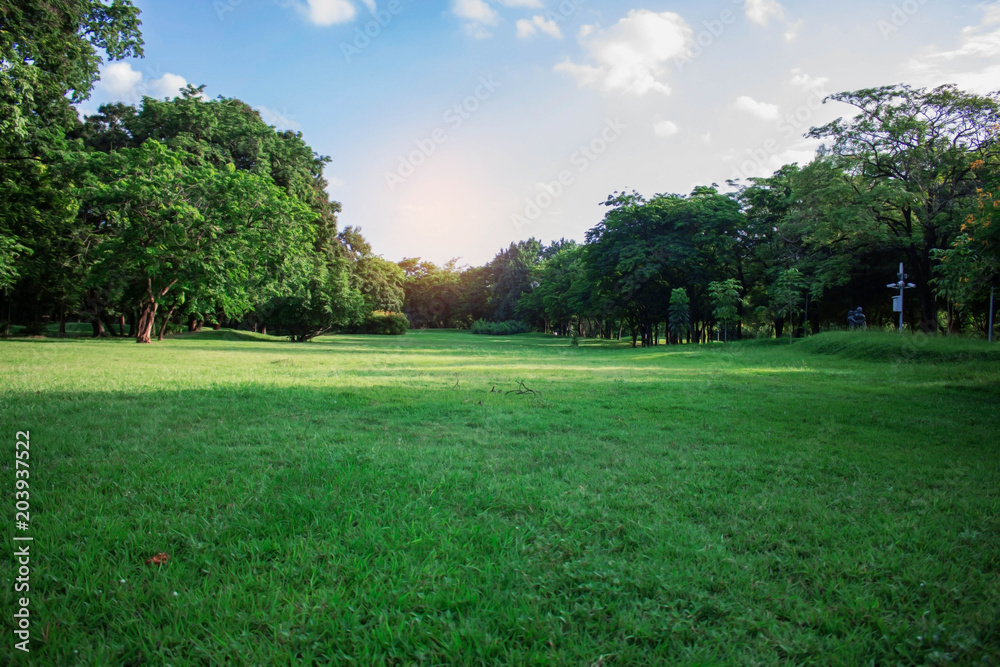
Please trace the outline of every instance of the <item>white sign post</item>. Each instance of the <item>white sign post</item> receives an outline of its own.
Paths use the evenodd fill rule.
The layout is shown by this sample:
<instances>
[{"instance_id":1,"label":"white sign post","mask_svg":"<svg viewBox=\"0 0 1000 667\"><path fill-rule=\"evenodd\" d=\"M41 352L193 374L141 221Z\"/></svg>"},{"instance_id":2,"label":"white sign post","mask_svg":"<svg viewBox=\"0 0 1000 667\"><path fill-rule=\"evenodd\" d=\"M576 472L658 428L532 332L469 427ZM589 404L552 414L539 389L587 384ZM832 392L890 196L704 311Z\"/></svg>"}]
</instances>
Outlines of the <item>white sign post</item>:
<instances>
[{"instance_id":1,"label":"white sign post","mask_svg":"<svg viewBox=\"0 0 1000 667\"><path fill-rule=\"evenodd\" d=\"M889 289L899 289L899 295L893 297L893 312L899 312L899 330L902 334L904 327L903 308L904 290L916 287L915 284L906 282L907 275L904 271L904 264L901 262L899 266L898 281L895 283L886 284Z\"/></svg>"}]
</instances>

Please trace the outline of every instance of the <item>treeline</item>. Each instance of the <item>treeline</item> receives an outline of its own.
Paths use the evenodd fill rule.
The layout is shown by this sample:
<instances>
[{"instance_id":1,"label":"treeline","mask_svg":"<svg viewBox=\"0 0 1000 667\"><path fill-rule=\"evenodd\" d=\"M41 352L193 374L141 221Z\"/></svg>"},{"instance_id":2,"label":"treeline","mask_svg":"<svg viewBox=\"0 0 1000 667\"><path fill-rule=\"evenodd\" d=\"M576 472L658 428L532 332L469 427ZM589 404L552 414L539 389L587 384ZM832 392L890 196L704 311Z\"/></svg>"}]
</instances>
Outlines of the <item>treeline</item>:
<instances>
[{"instance_id":1,"label":"treeline","mask_svg":"<svg viewBox=\"0 0 1000 667\"><path fill-rule=\"evenodd\" d=\"M265 124L255 110L237 99L206 100L201 89L190 86L170 102L145 97L138 107L112 103L81 122L69 102L85 99L98 73L98 47L114 59L142 53L137 10L129 3L55 2L48 8L3 4L4 32L0 94L2 139L0 164L3 206L0 212L0 286L4 299L4 328L17 322L40 334L48 322L58 322L62 334L68 319L84 318L92 324L94 336L133 336L142 343L181 323L194 331L206 323L276 331L302 341L333 329L399 333L404 293L402 268L375 255L358 229L337 230L338 203L330 201L322 171L330 159L316 154L296 132L280 132Z\"/></svg>"},{"instance_id":2,"label":"treeline","mask_svg":"<svg viewBox=\"0 0 1000 667\"><path fill-rule=\"evenodd\" d=\"M948 85L934 90L894 86L833 95L832 99L853 106L857 115L812 130L809 135L827 141L812 164L785 166L771 176L733 184L726 193L715 185L697 188L689 195L616 192L607 198L605 219L587 233L584 244L561 241L546 247L535 239L511 245L486 266L461 270L407 259L406 308L415 327L468 327L477 321L524 320L541 330L607 337L630 336L636 345L761 335L778 336L818 332L823 326L847 326L848 311L862 306L869 325L886 326L895 321L888 282L896 282L899 262L905 262L908 281L916 286L906 294L904 314L913 330L985 333L991 320L992 293L999 275L1000 95L975 96Z\"/></svg>"}]
</instances>

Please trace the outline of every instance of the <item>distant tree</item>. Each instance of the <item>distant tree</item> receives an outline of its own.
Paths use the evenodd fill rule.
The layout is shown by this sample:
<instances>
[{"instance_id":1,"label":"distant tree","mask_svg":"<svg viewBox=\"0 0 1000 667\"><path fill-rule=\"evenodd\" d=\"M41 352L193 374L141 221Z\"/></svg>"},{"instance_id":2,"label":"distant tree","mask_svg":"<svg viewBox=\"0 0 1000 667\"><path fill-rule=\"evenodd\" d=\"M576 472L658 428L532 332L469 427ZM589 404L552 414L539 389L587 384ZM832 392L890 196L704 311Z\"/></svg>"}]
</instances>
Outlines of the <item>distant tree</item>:
<instances>
[{"instance_id":1,"label":"distant tree","mask_svg":"<svg viewBox=\"0 0 1000 667\"><path fill-rule=\"evenodd\" d=\"M492 319L498 322L512 320L516 317L517 304L522 295L531 291L533 287L530 275L532 268L538 264L541 259L544 247L542 243L534 238L512 244L506 249L497 254L488 266L490 271L491 285L490 307L492 311Z\"/></svg>"},{"instance_id":2,"label":"distant tree","mask_svg":"<svg viewBox=\"0 0 1000 667\"><path fill-rule=\"evenodd\" d=\"M448 328L456 325L454 317L460 293L461 273L455 266L457 260L452 260L442 267L418 258L407 258L398 263L407 277L404 284L405 294L405 310L414 328Z\"/></svg>"},{"instance_id":3,"label":"distant tree","mask_svg":"<svg viewBox=\"0 0 1000 667\"><path fill-rule=\"evenodd\" d=\"M453 324L461 328L470 328L474 322L487 318L489 312L489 302L491 297L490 270L488 266L463 268L459 276L457 286L457 293L453 309Z\"/></svg>"},{"instance_id":4,"label":"distant tree","mask_svg":"<svg viewBox=\"0 0 1000 667\"><path fill-rule=\"evenodd\" d=\"M714 306L713 313L716 319L722 323L724 331L724 340L728 343L728 336L729 324L737 320L739 316L739 306L741 301L739 291L739 282L733 278L722 281L714 281L709 284L708 290L710 298Z\"/></svg>"},{"instance_id":5,"label":"distant tree","mask_svg":"<svg viewBox=\"0 0 1000 667\"><path fill-rule=\"evenodd\" d=\"M571 327L572 323L587 315L587 297L591 289L582 260L583 247L571 242L562 242L559 249L535 267L530 274L530 280L534 287L531 291L523 294L517 305L517 316L526 321L549 325L554 331L564 335Z\"/></svg>"},{"instance_id":6,"label":"distant tree","mask_svg":"<svg viewBox=\"0 0 1000 667\"><path fill-rule=\"evenodd\" d=\"M995 191L981 190L976 211L970 214L961 228L959 235L949 248L936 251L935 255L939 262L936 268L935 286L939 294L947 296L963 311L970 312L974 303L986 301L988 295L993 296L1000 279L1000 188L993 186Z\"/></svg>"},{"instance_id":7,"label":"distant tree","mask_svg":"<svg viewBox=\"0 0 1000 667\"><path fill-rule=\"evenodd\" d=\"M267 304L268 322L286 334L295 342L307 342L321 335L337 330L360 325L368 314L362 295L350 287L348 271L330 271L324 262L317 262L310 277L289 295L277 297Z\"/></svg>"},{"instance_id":8,"label":"distant tree","mask_svg":"<svg viewBox=\"0 0 1000 667\"><path fill-rule=\"evenodd\" d=\"M637 193L615 193L603 204L610 209L603 221L588 232L584 258L593 284L616 305L621 317L630 324L634 344L641 338L643 346L653 345L653 331L666 320L670 289L682 285L688 287L693 309L704 321L712 319L710 312L703 307L709 282L732 271L743 216L735 197L718 193L715 188L695 188L690 196L659 195L648 201Z\"/></svg>"},{"instance_id":9,"label":"distant tree","mask_svg":"<svg viewBox=\"0 0 1000 667\"><path fill-rule=\"evenodd\" d=\"M370 244L362 235L360 228L348 226L338 234L338 239L345 249L345 254L350 268L351 284L364 298L367 311L402 312L405 298L404 282L406 274L400 266L373 254Z\"/></svg>"},{"instance_id":10,"label":"distant tree","mask_svg":"<svg viewBox=\"0 0 1000 667\"><path fill-rule=\"evenodd\" d=\"M690 301L685 288L677 288L672 290L670 299L668 325L670 333L673 335L675 342L682 343L684 335L689 335L691 323L690 312Z\"/></svg>"},{"instance_id":11,"label":"distant tree","mask_svg":"<svg viewBox=\"0 0 1000 667\"><path fill-rule=\"evenodd\" d=\"M774 308L778 314L789 319L789 340L791 345L794 331L791 321L795 315L803 312L802 303L806 287L806 282L799 270L793 268L782 272L772 286L771 295Z\"/></svg>"}]
</instances>

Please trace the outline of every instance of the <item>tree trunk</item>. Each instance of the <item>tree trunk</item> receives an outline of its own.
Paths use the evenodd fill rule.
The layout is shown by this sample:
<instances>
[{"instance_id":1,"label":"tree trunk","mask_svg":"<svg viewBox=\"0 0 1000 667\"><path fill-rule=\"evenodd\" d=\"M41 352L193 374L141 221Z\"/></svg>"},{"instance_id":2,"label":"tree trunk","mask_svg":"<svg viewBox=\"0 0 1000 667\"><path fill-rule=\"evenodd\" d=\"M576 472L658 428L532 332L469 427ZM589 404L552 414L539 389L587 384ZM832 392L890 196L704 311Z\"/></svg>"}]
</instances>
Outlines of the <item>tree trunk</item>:
<instances>
[{"instance_id":1,"label":"tree trunk","mask_svg":"<svg viewBox=\"0 0 1000 667\"><path fill-rule=\"evenodd\" d=\"M115 337L120 337L120 334L116 331L112 322L107 316L105 312L102 311L98 316L104 329L110 336Z\"/></svg>"},{"instance_id":2,"label":"tree trunk","mask_svg":"<svg viewBox=\"0 0 1000 667\"><path fill-rule=\"evenodd\" d=\"M158 305L155 300L151 298L143 305L138 322L136 337L136 343L148 344L152 342L151 338L157 309Z\"/></svg>"},{"instance_id":3,"label":"tree trunk","mask_svg":"<svg viewBox=\"0 0 1000 667\"><path fill-rule=\"evenodd\" d=\"M65 302L61 302L59 312L59 327L57 335L58 337L62 338L66 337L66 307Z\"/></svg>"},{"instance_id":4,"label":"tree trunk","mask_svg":"<svg viewBox=\"0 0 1000 667\"><path fill-rule=\"evenodd\" d=\"M158 341L162 341L167 327L174 312L176 308L176 304L173 304L167 314L159 331L158 337Z\"/></svg>"},{"instance_id":5,"label":"tree trunk","mask_svg":"<svg viewBox=\"0 0 1000 667\"><path fill-rule=\"evenodd\" d=\"M153 290L151 278L147 278L147 296L142 306L138 322L136 334L136 342L143 344L150 344L155 323L155 319L158 306L157 297L164 297L176 282L176 280L171 281L167 286L155 293Z\"/></svg>"}]
</instances>

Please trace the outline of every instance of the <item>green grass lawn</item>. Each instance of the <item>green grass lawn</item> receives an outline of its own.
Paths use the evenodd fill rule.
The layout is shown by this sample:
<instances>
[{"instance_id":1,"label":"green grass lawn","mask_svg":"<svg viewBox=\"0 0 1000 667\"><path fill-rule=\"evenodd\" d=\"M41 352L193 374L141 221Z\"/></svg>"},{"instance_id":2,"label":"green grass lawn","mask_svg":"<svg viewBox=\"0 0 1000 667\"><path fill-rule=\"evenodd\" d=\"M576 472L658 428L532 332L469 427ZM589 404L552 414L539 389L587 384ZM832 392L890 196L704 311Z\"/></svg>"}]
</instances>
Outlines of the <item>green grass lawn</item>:
<instances>
[{"instance_id":1,"label":"green grass lawn","mask_svg":"<svg viewBox=\"0 0 1000 667\"><path fill-rule=\"evenodd\" d=\"M633 350L624 345L527 335L494 339L456 332L413 332L399 339L341 335L302 345L224 331L180 336L146 347L129 341L15 340L0 342L0 405L6 509L1 566L4 641L0 661L48 665L322 664L421 665L1000 664L1000 353L982 343L877 335L825 334L808 340ZM14 445L17 430L31 430L31 655L12 649L13 577ZM160 551L171 557L163 566L145 564ZM510 393L520 382L538 394Z\"/></svg>"}]
</instances>

